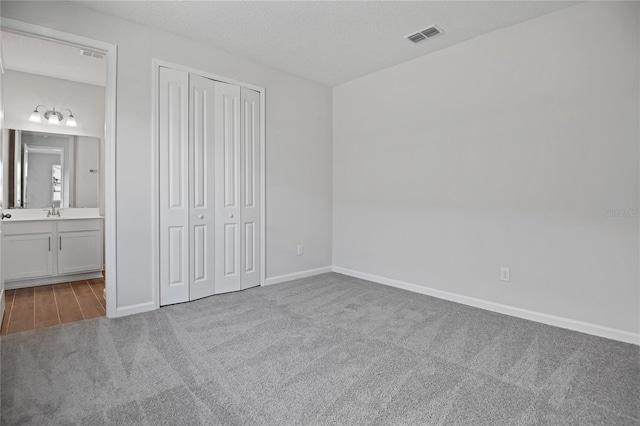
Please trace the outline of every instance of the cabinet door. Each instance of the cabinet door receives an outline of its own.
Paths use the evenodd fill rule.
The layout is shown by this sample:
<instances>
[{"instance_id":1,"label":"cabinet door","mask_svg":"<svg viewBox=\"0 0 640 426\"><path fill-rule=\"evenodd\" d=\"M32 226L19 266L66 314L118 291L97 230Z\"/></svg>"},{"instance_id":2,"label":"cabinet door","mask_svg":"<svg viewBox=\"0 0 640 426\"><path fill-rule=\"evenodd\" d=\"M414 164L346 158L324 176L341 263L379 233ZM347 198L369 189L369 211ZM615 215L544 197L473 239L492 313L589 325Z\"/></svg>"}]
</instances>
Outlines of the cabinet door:
<instances>
[{"instance_id":1,"label":"cabinet door","mask_svg":"<svg viewBox=\"0 0 640 426\"><path fill-rule=\"evenodd\" d=\"M49 276L53 274L53 236L50 232L45 234L7 235L3 237L2 258L4 273L4 279L9 280Z\"/></svg>"},{"instance_id":2,"label":"cabinet door","mask_svg":"<svg viewBox=\"0 0 640 426\"><path fill-rule=\"evenodd\" d=\"M62 232L58 233L57 241L58 257L58 274L85 272L102 270L102 250L101 231L92 231L70 232Z\"/></svg>"}]
</instances>

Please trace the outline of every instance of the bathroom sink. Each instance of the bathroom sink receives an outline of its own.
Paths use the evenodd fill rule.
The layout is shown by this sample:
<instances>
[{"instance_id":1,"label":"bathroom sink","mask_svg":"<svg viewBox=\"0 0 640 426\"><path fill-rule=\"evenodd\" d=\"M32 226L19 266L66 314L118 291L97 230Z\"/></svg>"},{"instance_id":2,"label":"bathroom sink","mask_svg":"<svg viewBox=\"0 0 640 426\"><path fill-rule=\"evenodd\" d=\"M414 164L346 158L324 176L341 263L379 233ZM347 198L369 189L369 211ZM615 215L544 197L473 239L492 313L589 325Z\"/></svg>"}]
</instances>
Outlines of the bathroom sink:
<instances>
[{"instance_id":1,"label":"bathroom sink","mask_svg":"<svg viewBox=\"0 0 640 426\"><path fill-rule=\"evenodd\" d=\"M96 218L101 217L100 213L98 208L71 208L67 209L59 209L60 219L83 218Z\"/></svg>"},{"instance_id":2,"label":"bathroom sink","mask_svg":"<svg viewBox=\"0 0 640 426\"><path fill-rule=\"evenodd\" d=\"M6 213L9 213L13 216L8 221L23 221L46 220L61 220L76 219L97 218L101 217L98 208L71 208L67 209L59 209L59 215L53 216L50 215L50 210L42 209L17 209L5 210Z\"/></svg>"}]
</instances>

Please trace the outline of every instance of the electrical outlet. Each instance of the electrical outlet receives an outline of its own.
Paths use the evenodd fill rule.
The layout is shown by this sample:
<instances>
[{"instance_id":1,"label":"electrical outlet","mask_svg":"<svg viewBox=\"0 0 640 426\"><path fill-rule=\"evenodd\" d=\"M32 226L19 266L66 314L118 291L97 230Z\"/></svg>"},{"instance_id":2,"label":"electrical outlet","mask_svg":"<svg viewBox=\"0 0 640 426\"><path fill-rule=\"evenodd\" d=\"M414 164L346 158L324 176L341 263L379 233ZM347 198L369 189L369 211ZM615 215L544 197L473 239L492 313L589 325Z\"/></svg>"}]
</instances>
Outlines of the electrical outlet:
<instances>
[{"instance_id":1,"label":"electrical outlet","mask_svg":"<svg viewBox=\"0 0 640 426\"><path fill-rule=\"evenodd\" d=\"M509 282L510 280L510 268L506 267L502 267L500 271L500 278L502 281L506 281Z\"/></svg>"},{"instance_id":2,"label":"electrical outlet","mask_svg":"<svg viewBox=\"0 0 640 426\"><path fill-rule=\"evenodd\" d=\"M303 255L304 250L303 245L298 245L297 248L297 255L299 256Z\"/></svg>"}]
</instances>

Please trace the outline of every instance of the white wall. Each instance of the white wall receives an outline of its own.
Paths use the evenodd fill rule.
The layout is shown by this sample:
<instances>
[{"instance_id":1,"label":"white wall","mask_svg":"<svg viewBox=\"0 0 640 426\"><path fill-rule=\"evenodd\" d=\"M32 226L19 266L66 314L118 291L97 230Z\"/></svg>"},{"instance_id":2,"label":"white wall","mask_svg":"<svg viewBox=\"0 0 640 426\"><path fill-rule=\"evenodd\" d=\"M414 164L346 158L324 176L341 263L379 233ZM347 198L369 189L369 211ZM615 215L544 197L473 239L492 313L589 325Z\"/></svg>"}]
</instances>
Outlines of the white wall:
<instances>
[{"instance_id":1,"label":"white wall","mask_svg":"<svg viewBox=\"0 0 640 426\"><path fill-rule=\"evenodd\" d=\"M335 266L484 300L633 333L640 331L639 228L639 27L638 2L588 2L528 21L341 85L334 89L334 212L333 253ZM511 267L511 283L498 280L501 266Z\"/></svg>"},{"instance_id":2,"label":"white wall","mask_svg":"<svg viewBox=\"0 0 640 426\"><path fill-rule=\"evenodd\" d=\"M11 129L18 129L52 133L57 133L86 136L93 136L104 140L105 96L105 91L104 87L97 86L11 70L5 70L5 127ZM43 121L39 123L30 122L29 118L36 105L44 105L59 111L64 108L70 109L76 118L78 124L76 128L65 126L64 121L59 125L51 125ZM40 107L39 112L46 111ZM67 118L67 111L63 116Z\"/></svg>"},{"instance_id":3,"label":"white wall","mask_svg":"<svg viewBox=\"0 0 640 426\"><path fill-rule=\"evenodd\" d=\"M50 2L2 2L2 16L118 45L117 132L117 305L119 309L151 302L152 290L158 284L151 281L152 258L156 249L152 244L152 196L151 131L152 103L152 58L157 58L265 87L267 111L266 196L267 276L272 277L331 265L331 180L332 136L331 123L332 93L329 88L177 36L104 15L73 4ZM296 254L297 244L305 244L305 254L299 258Z\"/></svg>"}]
</instances>

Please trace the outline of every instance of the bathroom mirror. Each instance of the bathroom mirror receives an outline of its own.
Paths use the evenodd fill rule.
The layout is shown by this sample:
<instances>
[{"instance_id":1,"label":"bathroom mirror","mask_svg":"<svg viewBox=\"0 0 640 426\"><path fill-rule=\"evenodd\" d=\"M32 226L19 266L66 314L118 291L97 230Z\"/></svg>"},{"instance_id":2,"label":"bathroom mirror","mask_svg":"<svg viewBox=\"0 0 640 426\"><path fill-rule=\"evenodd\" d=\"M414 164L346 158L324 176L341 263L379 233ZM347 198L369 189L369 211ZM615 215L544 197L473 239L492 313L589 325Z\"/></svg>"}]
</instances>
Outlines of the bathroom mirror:
<instances>
[{"instance_id":1,"label":"bathroom mirror","mask_svg":"<svg viewBox=\"0 0 640 426\"><path fill-rule=\"evenodd\" d=\"M3 178L7 183L4 204L11 208L20 208L31 209L55 207L60 208L99 207L100 202L99 161L99 139L92 137L77 136L19 130L9 130L3 150L3 158L7 159Z\"/></svg>"}]
</instances>

